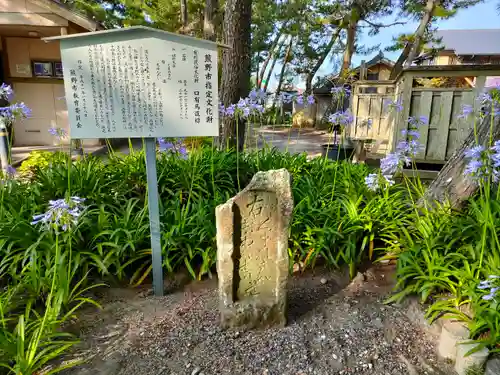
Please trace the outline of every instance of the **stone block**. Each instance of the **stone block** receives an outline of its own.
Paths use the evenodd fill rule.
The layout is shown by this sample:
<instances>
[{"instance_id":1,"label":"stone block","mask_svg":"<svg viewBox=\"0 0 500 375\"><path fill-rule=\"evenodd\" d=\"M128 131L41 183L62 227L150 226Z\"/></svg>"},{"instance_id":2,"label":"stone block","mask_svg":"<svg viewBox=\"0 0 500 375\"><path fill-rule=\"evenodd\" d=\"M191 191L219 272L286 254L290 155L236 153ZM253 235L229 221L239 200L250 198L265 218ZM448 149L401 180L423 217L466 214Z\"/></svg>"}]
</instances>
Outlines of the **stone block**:
<instances>
[{"instance_id":1,"label":"stone block","mask_svg":"<svg viewBox=\"0 0 500 375\"><path fill-rule=\"evenodd\" d=\"M469 338L469 331L466 326L459 322L448 321L443 325L440 337L438 349L438 352L441 357L455 361L457 353L457 344Z\"/></svg>"},{"instance_id":2,"label":"stone block","mask_svg":"<svg viewBox=\"0 0 500 375\"><path fill-rule=\"evenodd\" d=\"M239 327L246 329L265 327L273 325L286 325L286 290L289 270L288 241L289 226L293 209L293 201L290 183L290 176L287 170L281 169L257 173L246 188L225 203L216 207L217 247L217 269L219 284L219 300L222 326L226 328Z\"/></svg>"},{"instance_id":3,"label":"stone block","mask_svg":"<svg viewBox=\"0 0 500 375\"><path fill-rule=\"evenodd\" d=\"M466 356L467 353L478 345L477 343L469 342L458 342L456 355L455 370L458 375L468 375L468 370L473 368L478 369L483 367L489 355L489 350L485 348Z\"/></svg>"}]
</instances>

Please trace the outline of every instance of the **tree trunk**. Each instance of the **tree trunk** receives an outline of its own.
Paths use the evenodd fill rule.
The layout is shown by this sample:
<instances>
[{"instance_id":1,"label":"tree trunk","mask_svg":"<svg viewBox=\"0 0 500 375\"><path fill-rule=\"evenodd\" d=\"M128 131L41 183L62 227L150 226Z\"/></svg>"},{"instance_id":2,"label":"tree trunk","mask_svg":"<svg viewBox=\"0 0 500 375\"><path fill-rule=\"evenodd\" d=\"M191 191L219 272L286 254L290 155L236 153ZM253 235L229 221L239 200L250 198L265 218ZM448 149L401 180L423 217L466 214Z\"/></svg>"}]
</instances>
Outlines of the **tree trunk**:
<instances>
[{"instance_id":1,"label":"tree trunk","mask_svg":"<svg viewBox=\"0 0 500 375\"><path fill-rule=\"evenodd\" d=\"M340 26L332 36L330 41L326 47L324 53L318 59L314 67L308 74L306 78L306 93L310 94L312 91L312 82L315 75L325 60L339 36L342 29Z\"/></svg>"},{"instance_id":2,"label":"tree trunk","mask_svg":"<svg viewBox=\"0 0 500 375\"><path fill-rule=\"evenodd\" d=\"M274 70L275 65L279 57L282 48L286 40L282 40L282 41L273 55L273 59L270 67L267 73L266 79L263 87L261 86L264 92L267 92L267 90L272 73Z\"/></svg>"},{"instance_id":3,"label":"tree trunk","mask_svg":"<svg viewBox=\"0 0 500 375\"><path fill-rule=\"evenodd\" d=\"M223 34L224 43L231 47L222 53L222 74L221 95L222 103L226 106L238 102L239 99L247 96L250 90L251 46L251 20L252 0L226 0L225 5ZM243 150L244 133L246 127L244 121L240 120L237 121L233 118L225 118L223 121L221 143L222 148L228 143L231 147L237 146L239 150Z\"/></svg>"},{"instance_id":4,"label":"tree trunk","mask_svg":"<svg viewBox=\"0 0 500 375\"><path fill-rule=\"evenodd\" d=\"M426 190L424 197L425 202L430 206L435 202L443 203L449 202L452 208L460 208L465 201L476 191L477 185L472 181L470 177L464 176L463 172L468 160L464 158L464 151L478 144L488 146L490 138L490 130L492 130L492 139L496 140L500 139L500 118L496 116L492 127L491 124L491 117L487 115L477 127L477 142L473 128L463 143L460 148L455 151L439 173L437 177Z\"/></svg>"},{"instance_id":5,"label":"tree trunk","mask_svg":"<svg viewBox=\"0 0 500 375\"><path fill-rule=\"evenodd\" d=\"M264 77L267 67L270 61L275 55L275 51L278 46L279 45L278 52L278 54L283 44L283 41L280 45L279 41L283 32L279 31L276 37L274 42L269 51L269 53L267 57L264 61L262 66L258 72L258 88L262 88L262 81ZM272 67L274 68L274 62Z\"/></svg>"},{"instance_id":6,"label":"tree trunk","mask_svg":"<svg viewBox=\"0 0 500 375\"><path fill-rule=\"evenodd\" d=\"M403 50L391 71L389 79L392 80L396 79L399 74L402 70L404 64L410 52L412 47L412 43L411 42L407 42Z\"/></svg>"},{"instance_id":7,"label":"tree trunk","mask_svg":"<svg viewBox=\"0 0 500 375\"><path fill-rule=\"evenodd\" d=\"M426 4L425 11L424 15L418 28L415 35L412 48L410 52L407 60L405 66L410 66L417 55L421 49L422 40L426 29L431 21L436 7L440 2L440 0L428 0Z\"/></svg>"},{"instance_id":8,"label":"tree trunk","mask_svg":"<svg viewBox=\"0 0 500 375\"><path fill-rule=\"evenodd\" d=\"M412 43L407 44L408 49L405 47L397 62L393 68L391 72L390 79L395 79L401 71L404 66L410 66L412 62L415 58L420 49L422 41L423 36L428 25L431 22L434 11L440 0L427 0L423 16L417 29L414 35L414 39Z\"/></svg>"},{"instance_id":9,"label":"tree trunk","mask_svg":"<svg viewBox=\"0 0 500 375\"><path fill-rule=\"evenodd\" d=\"M347 77L350 67L352 59L353 54L355 49L355 43L358 24L360 18L359 11L357 7L353 6L347 25L347 34L346 45L343 56L343 61L341 71L339 77L341 82L343 83Z\"/></svg>"},{"instance_id":10,"label":"tree trunk","mask_svg":"<svg viewBox=\"0 0 500 375\"><path fill-rule=\"evenodd\" d=\"M218 0L206 0L205 4L203 28L204 38L212 41L216 41L217 33L217 24L216 20L218 7Z\"/></svg>"},{"instance_id":11,"label":"tree trunk","mask_svg":"<svg viewBox=\"0 0 500 375\"><path fill-rule=\"evenodd\" d=\"M259 51L257 54L257 60L256 65L257 63L256 70L256 75L255 88L260 88L260 82L259 75L261 66L260 65L260 59L261 55Z\"/></svg>"},{"instance_id":12,"label":"tree trunk","mask_svg":"<svg viewBox=\"0 0 500 375\"><path fill-rule=\"evenodd\" d=\"M188 27L188 17L187 4L187 0L180 0L180 7L181 17L182 31L183 33L187 33Z\"/></svg>"},{"instance_id":13,"label":"tree trunk","mask_svg":"<svg viewBox=\"0 0 500 375\"><path fill-rule=\"evenodd\" d=\"M343 86L348 76L353 54L355 49L355 44L357 29L360 18L360 13L358 8L353 6L351 13L348 19L344 19L343 24L347 24L347 34L346 47L344 51L342 67L337 82L337 86ZM322 122L324 122L332 112L336 103L332 100L324 113L322 118ZM320 124L315 120L314 126L316 127Z\"/></svg>"},{"instance_id":14,"label":"tree trunk","mask_svg":"<svg viewBox=\"0 0 500 375\"><path fill-rule=\"evenodd\" d=\"M284 73L289 60L292 48L293 43L293 39L291 36L290 39L284 58L279 77L279 79L275 95L275 98L277 98L281 92L281 88L283 80Z\"/></svg>"}]
</instances>

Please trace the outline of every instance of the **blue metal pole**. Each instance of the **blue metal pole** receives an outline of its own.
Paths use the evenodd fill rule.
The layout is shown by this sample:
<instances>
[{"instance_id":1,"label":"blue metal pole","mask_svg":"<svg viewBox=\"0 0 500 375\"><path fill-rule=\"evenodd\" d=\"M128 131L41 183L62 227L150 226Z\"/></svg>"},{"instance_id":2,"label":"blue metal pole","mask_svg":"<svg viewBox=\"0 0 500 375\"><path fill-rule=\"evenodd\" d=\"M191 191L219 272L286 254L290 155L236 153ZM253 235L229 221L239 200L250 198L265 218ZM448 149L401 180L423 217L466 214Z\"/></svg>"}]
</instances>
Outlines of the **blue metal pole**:
<instances>
[{"instance_id":1,"label":"blue metal pole","mask_svg":"<svg viewBox=\"0 0 500 375\"><path fill-rule=\"evenodd\" d=\"M5 173L9 164L9 143L7 125L6 127L5 118L0 118L0 162L2 170Z\"/></svg>"},{"instance_id":2,"label":"blue metal pole","mask_svg":"<svg viewBox=\"0 0 500 375\"><path fill-rule=\"evenodd\" d=\"M148 193L148 201L150 225L152 260L153 282L153 289L155 296L163 296L164 292L163 283L162 257L159 210L159 204L158 187L156 165L156 138L145 138L146 162L147 181Z\"/></svg>"}]
</instances>

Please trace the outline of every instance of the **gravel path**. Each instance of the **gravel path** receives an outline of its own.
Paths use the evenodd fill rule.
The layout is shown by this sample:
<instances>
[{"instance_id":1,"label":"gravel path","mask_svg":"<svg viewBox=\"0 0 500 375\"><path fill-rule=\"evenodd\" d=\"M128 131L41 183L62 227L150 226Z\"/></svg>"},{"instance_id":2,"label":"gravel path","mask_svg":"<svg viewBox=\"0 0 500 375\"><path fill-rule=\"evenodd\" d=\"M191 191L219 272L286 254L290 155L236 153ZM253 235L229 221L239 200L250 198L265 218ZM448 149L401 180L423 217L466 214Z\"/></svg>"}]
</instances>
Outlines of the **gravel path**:
<instances>
[{"instance_id":1,"label":"gravel path","mask_svg":"<svg viewBox=\"0 0 500 375\"><path fill-rule=\"evenodd\" d=\"M291 277L289 288L289 324L285 327L260 331L242 332L235 330L224 331L219 328L218 321L216 281L199 282L186 287L182 292L172 293L163 298L149 297L140 292L121 289L110 290L105 297L103 311L85 313L79 327L84 339L74 357L91 359L86 365L64 372L71 375L185 375L217 375L221 374L244 375L367 374L384 375L453 374L448 365L436 358L434 344L436 340L408 319L402 307L386 306L382 302L392 288L391 270L387 266L369 270L363 275L359 274L351 284L347 285L345 276L324 271Z\"/></svg>"}]
</instances>

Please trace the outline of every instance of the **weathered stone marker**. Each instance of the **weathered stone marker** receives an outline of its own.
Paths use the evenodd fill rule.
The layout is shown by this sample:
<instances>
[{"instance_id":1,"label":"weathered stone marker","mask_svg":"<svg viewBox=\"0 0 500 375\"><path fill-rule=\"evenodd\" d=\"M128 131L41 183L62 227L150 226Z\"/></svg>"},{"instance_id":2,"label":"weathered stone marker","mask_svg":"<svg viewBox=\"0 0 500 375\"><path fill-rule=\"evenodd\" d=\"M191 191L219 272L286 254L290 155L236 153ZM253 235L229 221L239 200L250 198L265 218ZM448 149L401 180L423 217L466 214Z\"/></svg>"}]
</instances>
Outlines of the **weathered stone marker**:
<instances>
[{"instance_id":1,"label":"weathered stone marker","mask_svg":"<svg viewBox=\"0 0 500 375\"><path fill-rule=\"evenodd\" d=\"M217 270L219 282L219 291L221 322L224 328L241 327L249 329L274 325L286 325L286 292L289 262L288 253L288 231L293 208L293 201L290 184L290 176L287 170L281 169L256 173L248 186L230 200L216 208L217 244Z\"/></svg>"}]
</instances>

